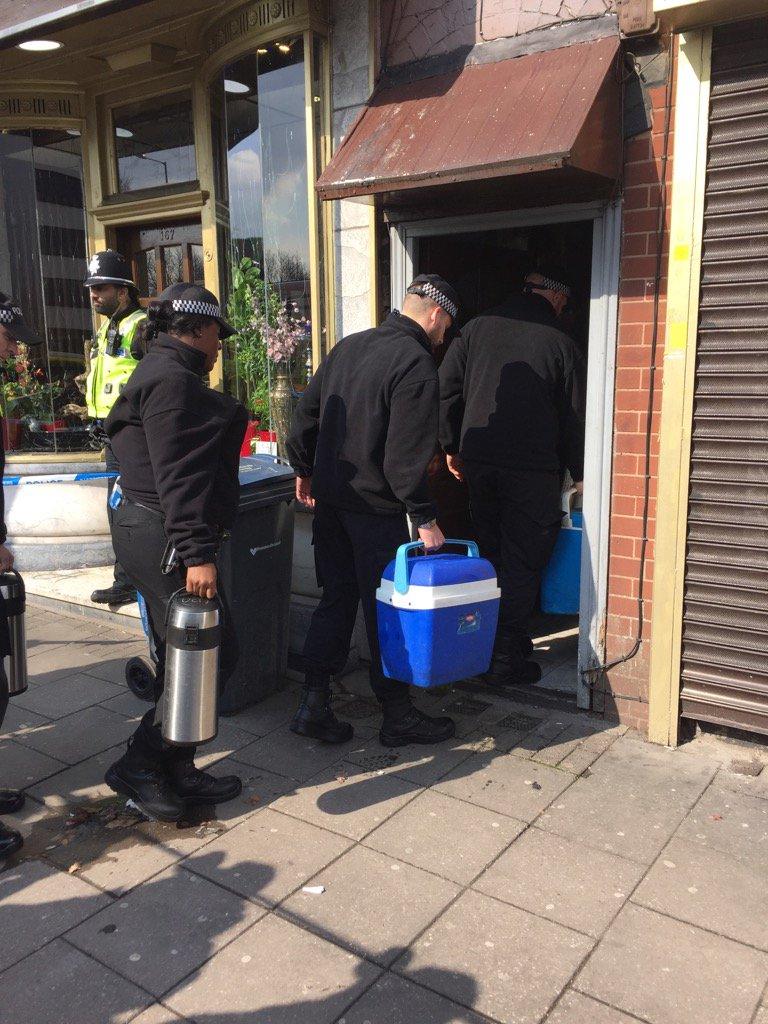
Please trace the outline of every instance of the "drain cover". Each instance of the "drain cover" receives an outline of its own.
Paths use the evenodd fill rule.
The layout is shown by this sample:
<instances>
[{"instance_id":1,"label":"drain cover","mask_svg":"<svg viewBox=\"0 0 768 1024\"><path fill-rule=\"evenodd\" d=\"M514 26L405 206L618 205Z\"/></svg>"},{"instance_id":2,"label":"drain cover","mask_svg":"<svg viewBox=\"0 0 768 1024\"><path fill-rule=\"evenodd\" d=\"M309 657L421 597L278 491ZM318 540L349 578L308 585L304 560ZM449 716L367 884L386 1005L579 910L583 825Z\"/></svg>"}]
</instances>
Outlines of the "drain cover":
<instances>
[{"instance_id":1,"label":"drain cover","mask_svg":"<svg viewBox=\"0 0 768 1024\"><path fill-rule=\"evenodd\" d=\"M496 723L497 727L504 729L514 729L518 731L526 731L534 727L540 723L541 719L520 713L510 713Z\"/></svg>"},{"instance_id":2,"label":"drain cover","mask_svg":"<svg viewBox=\"0 0 768 1024\"><path fill-rule=\"evenodd\" d=\"M490 703L479 700L469 697L461 697L445 707L445 711L449 713L453 713L461 715L474 716L478 715L492 706Z\"/></svg>"}]
</instances>

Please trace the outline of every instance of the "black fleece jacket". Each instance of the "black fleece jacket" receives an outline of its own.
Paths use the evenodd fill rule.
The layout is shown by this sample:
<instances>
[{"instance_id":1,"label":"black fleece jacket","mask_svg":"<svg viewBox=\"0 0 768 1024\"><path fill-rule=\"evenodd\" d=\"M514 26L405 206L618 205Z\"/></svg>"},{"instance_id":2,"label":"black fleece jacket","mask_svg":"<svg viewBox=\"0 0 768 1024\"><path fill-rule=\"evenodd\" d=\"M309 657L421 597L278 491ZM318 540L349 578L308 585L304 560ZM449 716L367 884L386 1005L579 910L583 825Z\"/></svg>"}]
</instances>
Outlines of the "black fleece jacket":
<instances>
[{"instance_id":1,"label":"black fleece jacket","mask_svg":"<svg viewBox=\"0 0 768 1024\"><path fill-rule=\"evenodd\" d=\"M291 465L300 476L312 476L312 497L342 509L378 514L402 514L404 507L416 526L436 516L427 488L427 467L434 454L437 441L438 413L438 377L427 335L418 323L394 310L379 327L351 335L336 345L318 368L297 406L287 447Z\"/></svg>"},{"instance_id":2,"label":"black fleece jacket","mask_svg":"<svg viewBox=\"0 0 768 1024\"><path fill-rule=\"evenodd\" d=\"M566 466L576 482L583 478L584 421L583 412L585 365L573 341L558 328L552 307L544 298L534 295L520 297L470 321L450 347L440 368L440 442L447 454L460 453L465 459L520 471L559 472Z\"/></svg>"},{"instance_id":3,"label":"black fleece jacket","mask_svg":"<svg viewBox=\"0 0 768 1024\"><path fill-rule=\"evenodd\" d=\"M239 493L239 454L247 423L246 409L235 399L211 389L203 383L204 354L161 332L135 370L112 409L104 425L120 468L121 487L128 498L163 514L166 533L186 566L208 563L214 559L221 529L231 526L237 513Z\"/></svg>"}]
</instances>

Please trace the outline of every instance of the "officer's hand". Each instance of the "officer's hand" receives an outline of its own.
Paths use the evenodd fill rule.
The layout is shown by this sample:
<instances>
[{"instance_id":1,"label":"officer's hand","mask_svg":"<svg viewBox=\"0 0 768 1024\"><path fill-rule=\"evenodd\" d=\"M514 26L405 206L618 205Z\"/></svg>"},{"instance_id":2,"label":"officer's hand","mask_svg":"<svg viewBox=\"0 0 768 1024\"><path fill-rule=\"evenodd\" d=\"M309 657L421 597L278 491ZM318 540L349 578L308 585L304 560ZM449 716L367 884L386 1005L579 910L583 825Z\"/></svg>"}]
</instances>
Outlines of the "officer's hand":
<instances>
[{"instance_id":1,"label":"officer's hand","mask_svg":"<svg viewBox=\"0 0 768 1024\"><path fill-rule=\"evenodd\" d=\"M458 454L446 454L446 461L448 469L453 476L460 482L464 482L463 462L461 458Z\"/></svg>"},{"instance_id":2,"label":"officer's hand","mask_svg":"<svg viewBox=\"0 0 768 1024\"><path fill-rule=\"evenodd\" d=\"M299 502L309 508L314 509L316 504L315 500L311 495L311 488L312 477L296 477L296 497Z\"/></svg>"},{"instance_id":3,"label":"officer's hand","mask_svg":"<svg viewBox=\"0 0 768 1024\"><path fill-rule=\"evenodd\" d=\"M427 553L440 549L445 542L445 538L439 526L436 525L430 528L425 528L421 527L418 529L419 537L425 547Z\"/></svg>"},{"instance_id":4,"label":"officer's hand","mask_svg":"<svg viewBox=\"0 0 768 1024\"><path fill-rule=\"evenodd\" d=\"M583 481L579 481L574 483L576 493L582 495L583 495L584 489Z\"/></svg>"},{"instance_id":5,"label":"officer's hand","mask_svg":"<svg viewBox=\"0 0 768 1024\"><path fill-rule=\"evenodd\" d=\"M5 572L13 568L14 560L13 553L4 545L0 545L0 572Z\"/></svg>"},{"instance_id":6,"label":"officer's hand","mask_svg":"<svg viewBox=\"0 0 768 1024\"><path fill-rule=\"evenodd\" d=\"M188 567L186 577L186 591L200 597L211 599L216 596L217 588L217 570L214 562Z\"/></svg>"}]
</instances>

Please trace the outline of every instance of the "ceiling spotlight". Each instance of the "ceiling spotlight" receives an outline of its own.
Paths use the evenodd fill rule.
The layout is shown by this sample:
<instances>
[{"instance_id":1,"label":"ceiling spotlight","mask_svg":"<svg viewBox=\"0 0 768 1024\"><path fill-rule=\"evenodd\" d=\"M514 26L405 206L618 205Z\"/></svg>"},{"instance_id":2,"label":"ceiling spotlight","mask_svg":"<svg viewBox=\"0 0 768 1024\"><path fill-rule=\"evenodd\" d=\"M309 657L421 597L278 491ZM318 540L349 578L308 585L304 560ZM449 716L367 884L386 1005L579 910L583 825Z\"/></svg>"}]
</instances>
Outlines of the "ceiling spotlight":
<instances>
[{"instance_id":1,"label":"ceiling spotlight","mask_svg":"<svg viewBox=\"0 0 768 1024\"><path fill-rule=\"evenodd\" d=\"M133 138L134 134L131 130L125 128L119 127L115 127L115 135L119 138L128 139Z\"/></svg>"},{"instance_id":2,"label":"ceiling spotlight","mask_svg":"<svg viewBox=\"0 0 768 1024\"><path fill-rule=\"evenodd\" d=\"M286 54L290 53L291 47L288 43L280 43L276 45L278 49L281 53Z\"/></svg>"},{"instance_id":3,"label":"ceiling spotlight","mask_svg":"<svg viewBox=\"0 0 768 1024\"><path fill-rule=\"evenodd\" d=\"M226 79L224 81L224 88L225 92L233 94L244 94L249 92L250 90L249 86L236 80Z\"/></svg>"},{"instance_id":4,"label":"ceiling spotlight","mask_svg":"<svg viewBox=\"0 0 768 1024\"><path fill-rule=\"evenodd\" d=\"M73 128L66 129L66 134L73 137L81 137L81 131L77 129Z\"/></svg>"},{"instance_id":5,"label":"ceiling spotlight","mask_svg":"<svg viewBox=\"0 0 768 1024\"><path fill-rule=\"evenodd\" d=\"M22 50L34 52L41 52L57 50L63 46L61 42L50 40L44 40L30 40L17 44L17 47Z\"/></svg>"},{"instance_id":6,"label":"ceiling spotlight","mask_svg":"<svg viewBox=\"0 0 768 1024\"><path fill-rule=\"evenodd\" d=\"M265 55L268 53L268 49L264 47L259 47L261 48L257 48L257 54L261 55Z\"/></svg>"}]
</instances>

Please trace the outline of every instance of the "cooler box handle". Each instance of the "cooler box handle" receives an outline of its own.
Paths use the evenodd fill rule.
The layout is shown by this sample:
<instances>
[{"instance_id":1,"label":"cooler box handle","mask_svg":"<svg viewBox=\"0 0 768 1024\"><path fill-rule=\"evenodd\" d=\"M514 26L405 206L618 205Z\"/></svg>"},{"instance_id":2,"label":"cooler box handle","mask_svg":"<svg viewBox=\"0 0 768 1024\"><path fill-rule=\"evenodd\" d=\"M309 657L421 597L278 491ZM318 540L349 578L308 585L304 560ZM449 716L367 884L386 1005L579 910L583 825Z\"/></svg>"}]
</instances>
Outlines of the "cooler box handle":
<instances>
[{"instance_id":1,"label":"cooler box handle","mask_svg":"<svg viewBox=\"0 0 768 1024\"><path fill-rule=\"evenodd\" d=\"M407 593L409 586L409 568L408 553L416 549L425 547L422 541L417 541L400 545L397 550L395 562L394 585L397 592L403 594ZM453 545L466 546L468 558L479 558L479 550L477 544L473 541L459 539L445 538L445 545Z\"/></svg>"}]
</instances>

